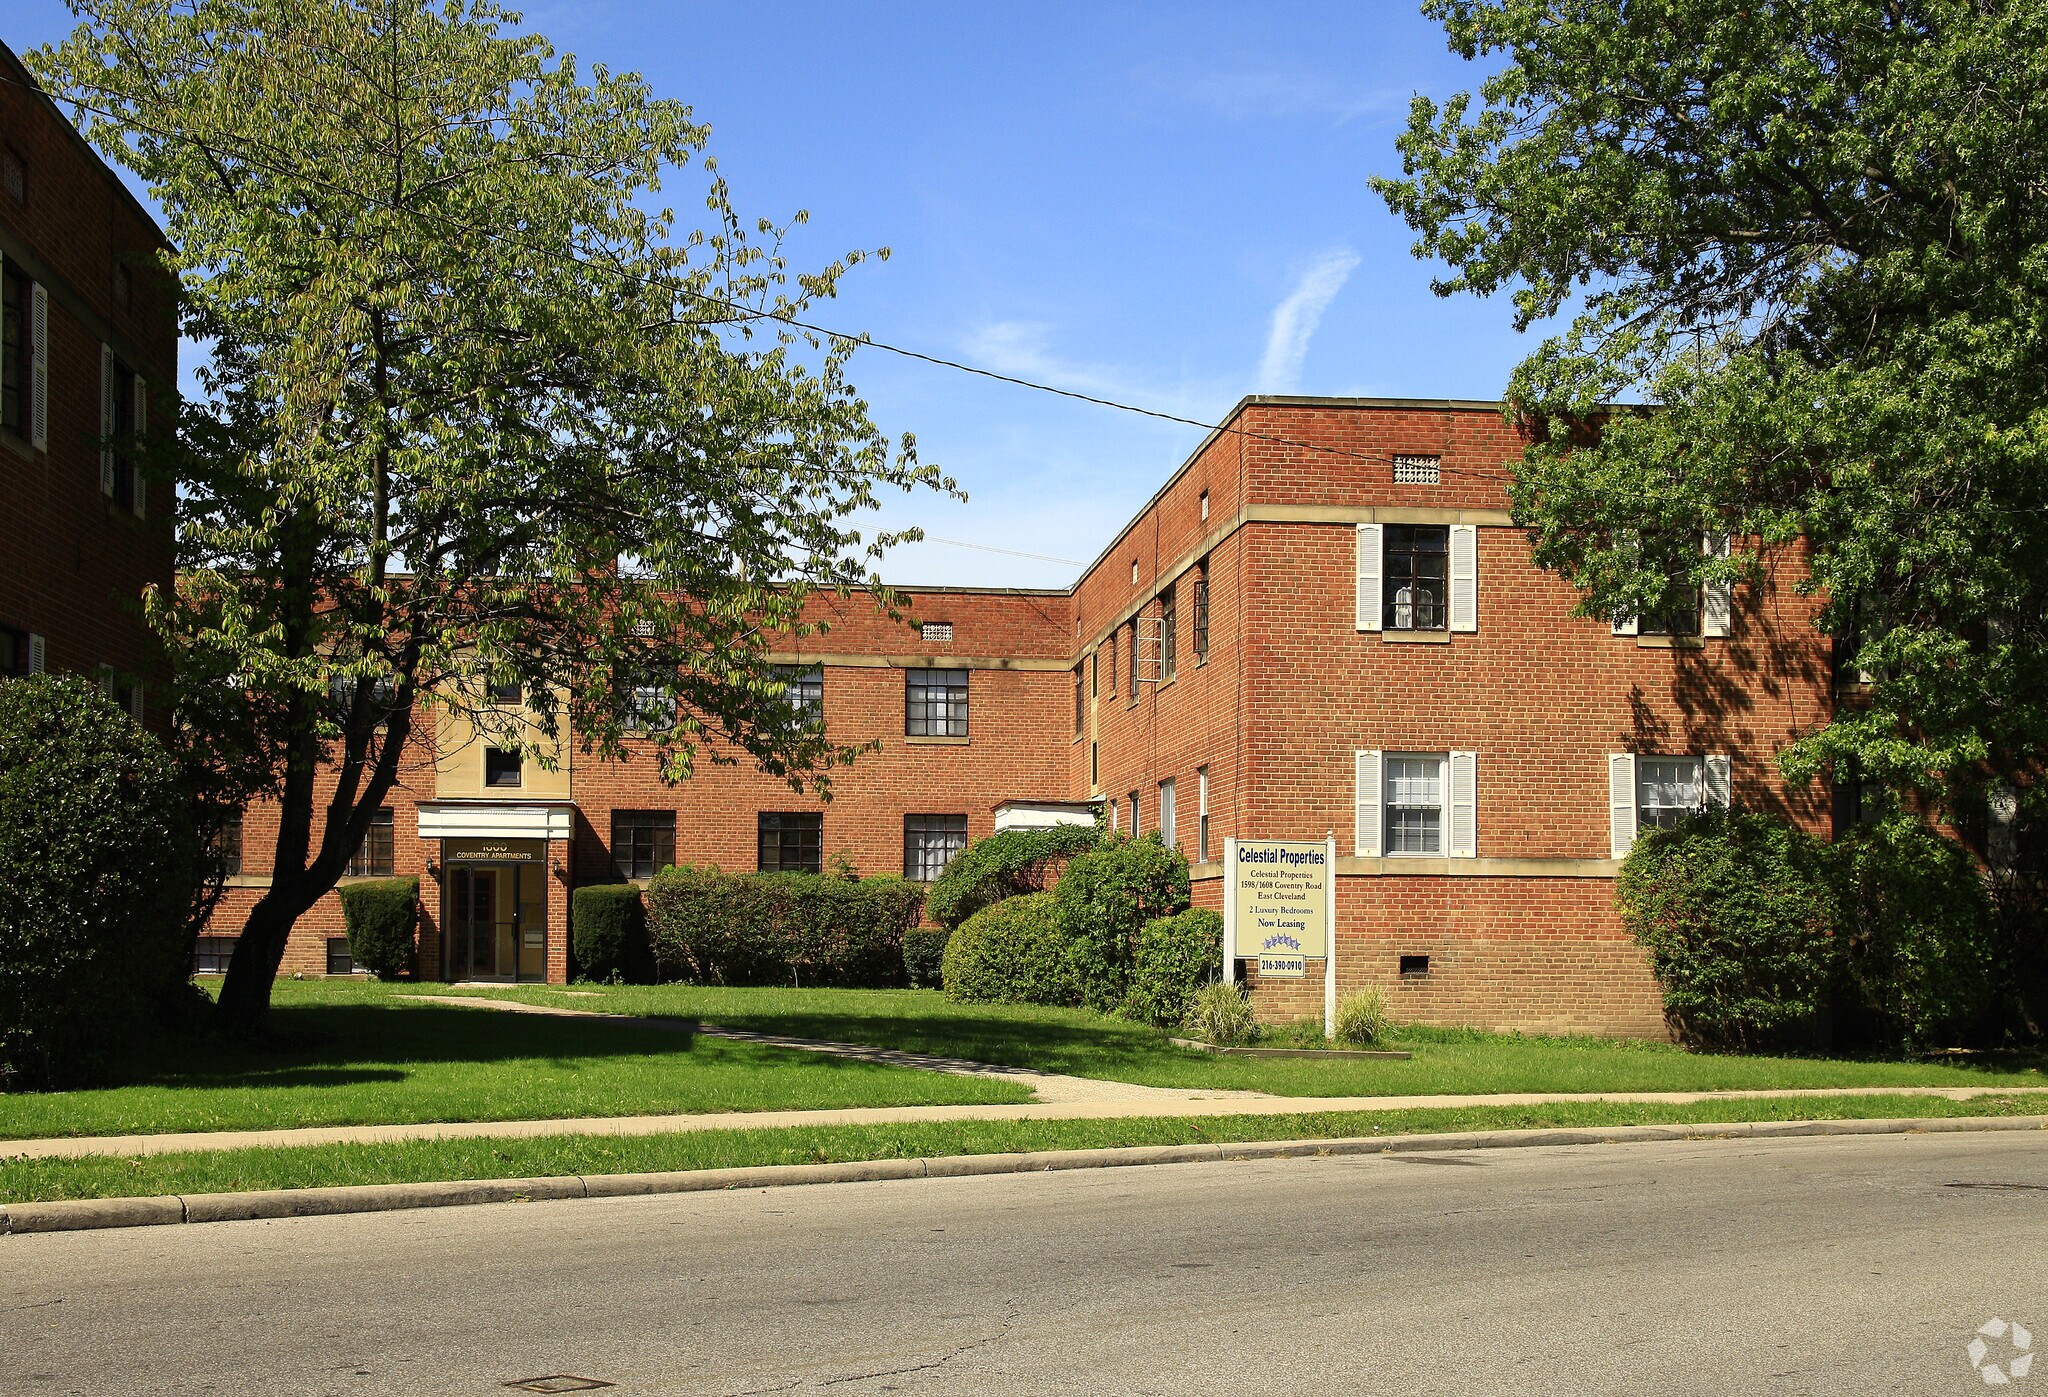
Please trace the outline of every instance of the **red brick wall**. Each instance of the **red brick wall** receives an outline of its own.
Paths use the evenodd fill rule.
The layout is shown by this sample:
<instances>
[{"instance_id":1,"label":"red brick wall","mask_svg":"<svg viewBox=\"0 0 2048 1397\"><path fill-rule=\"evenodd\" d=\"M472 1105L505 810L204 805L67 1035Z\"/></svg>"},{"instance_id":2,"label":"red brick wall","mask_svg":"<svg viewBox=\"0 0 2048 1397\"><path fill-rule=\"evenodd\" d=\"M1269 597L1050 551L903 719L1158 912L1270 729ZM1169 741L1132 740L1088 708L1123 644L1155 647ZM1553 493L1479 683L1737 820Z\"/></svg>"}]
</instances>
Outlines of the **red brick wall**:
<instances>
[{"instance_id":1,"label":"red brick wall","mask_svg":"<svg viewBox=\"0 0 2048 1397\"><path fill-rule=\"evenodd\" d=\"M28 78L9 51L1 47L0 139L22 159L26 176L25 204L0 189L0 258L46 288L48 300L48 450L37 451L26 434L0 433L0 624L44 636L48 669L90 674L101 663L144 678L159 674L159 657L140 616L140 598L147 585L171 585L173 492L162 483L150 488L142 521L117 508L100 493L101 343L108 342L158 390L175 392L177 336L171 297L137 257L162 244L158 230L52 107L21 85ZM113 276L117 257L132 258L127 306L116 304ZM154 415L167 422L168 408L159 401Z\"/></svg>"}]
</instances>

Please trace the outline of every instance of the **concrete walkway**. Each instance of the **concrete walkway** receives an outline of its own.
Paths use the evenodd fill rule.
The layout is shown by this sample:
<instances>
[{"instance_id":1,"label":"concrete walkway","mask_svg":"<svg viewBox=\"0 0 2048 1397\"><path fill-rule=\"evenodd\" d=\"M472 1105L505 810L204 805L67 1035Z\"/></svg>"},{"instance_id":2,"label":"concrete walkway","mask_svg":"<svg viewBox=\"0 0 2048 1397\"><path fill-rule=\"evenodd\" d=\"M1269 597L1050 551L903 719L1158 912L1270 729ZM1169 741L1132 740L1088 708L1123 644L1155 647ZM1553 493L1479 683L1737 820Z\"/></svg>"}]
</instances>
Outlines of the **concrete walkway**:
<instances>
[{"instance_id":1,"label":"concrete walkway","mask_svg":"<svg viewBox=\"0 0 2048 1397\"><path fill-rule=\"evenodd\" d=\"M2048 1094L2048 1087L1954 1087L1898 1086L1667 1092L1531 1093L1325 1097L1292 1097L1245 1091L1160 1088L856 1045L757 1033L674 1020L633 1018L582 1010L455 996L417 996L428 1002L547 1016L585 1018L825 1053L895 1066L1012 1081L1030 1086L1039 1096L1033 1103L904 1106L505 1121L439 1122L0 1141L0 1159L130 1157L199 1151L425 1140L566 1136L633 1136L705 1131L953 1122L1292 1115L1331 1112L1393 1112L1413 1109L1532 1106L1581 1102L1679 1104L1774 1097L1822 1099L1850 1096L1933 1096L1958 1102L1988 1095Z\"/></svg>"}]
</instances>

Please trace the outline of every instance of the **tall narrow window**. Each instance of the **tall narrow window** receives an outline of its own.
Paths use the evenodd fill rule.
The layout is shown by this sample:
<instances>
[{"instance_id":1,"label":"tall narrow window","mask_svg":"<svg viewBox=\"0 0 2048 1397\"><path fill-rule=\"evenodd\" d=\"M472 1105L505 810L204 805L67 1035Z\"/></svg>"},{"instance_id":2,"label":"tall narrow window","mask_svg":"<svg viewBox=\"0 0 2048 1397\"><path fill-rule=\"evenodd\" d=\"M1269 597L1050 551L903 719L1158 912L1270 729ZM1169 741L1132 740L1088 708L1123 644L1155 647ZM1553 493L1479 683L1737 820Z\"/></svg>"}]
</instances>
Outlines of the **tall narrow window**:
<instances>
[{"instance_id":1,"label":"tall narrow window","mask_svg":"<svg viewBox=\"0 0 2048 1397\"><path fill-rule=\"evenodd\" d=\"M1073 709L1074 731L1077 736L1085 729L1085 705L1083 665L1077 665L1073 672Z\"/></svg>"},{"instance_id":2,"label":"tall narrow window","mask_svg":"<svg viewBox=\"0 0 2048 1397\"><path fill-rule=\"evenodd\" d=\"M1129 833L1134 840L1141 835L1140 806L1140 797L1138 792L1133 791L1128 794L1129 818Z\"/></svg>"},{"instance_id":3,"label":"tall narrow window","mask_svg":"<svg viewBox=\"0 0 2048 1397\"><path fill-rule=\"evenodd\" d=\"M126 443L136 432L136 376L134 370L116 358L113 362L111 394L111 418L112 436L116 442ZM135 513L140 485L130 449L116 450L113 480L113 497L118 509Z\"/></svg>"},{"instance_id":4,"label":"tall narrow window","mask_svg":"<svg viewBox=\"0 0 2048 1397\"><path fill-rule=\"evenodd\" d=\"M1197 767L1198 792L1197 862L1207 863L1210 859L1209 767Z\"/></svg>"},{"instance_id":5,"label":"tall narrow window","mask_svg":"<svg viewBox=\"0 0 2048 1397\"><path fill-rule=\"evenodd\" d=\"M1160 593L1161 654L1160 658L1162 682L1174 678L1177 667L1177 618L1176 589L1170 585Z\"/></svg>"},{"instance_id":6,"label":"tall narrow window","mask_svg":"<svg viewBox=\"0 0 2048 1397\"><path fill-rule=\"evenodd\" d=\"M1209 566L1206 559L1198 565L1194 585L1191 643L1196 665L1205 663L1209 654L1210 638L1210 595Z\"/></svg>"},{"instance_id":7,"label":"tall narrow window","mask_svg":"<svg viewBox=\"0 0 2048 1397\"><path fill-rule=\"evenodd\" d=\"M32 377L31 284L17 273L12 263L0 264L0 425L25 440L31 436L29 387Z\"/></svg>"},{"instance_id":8,"label":"tall narrow window","mask_svg":"<svg viewBox=\"0 0 2048 1397\"><path fill-rule=\"evenodd\" d=\"M239 813L225 820L214 841L214 849L222 864L223 873L230 878L242 874L243 855L243 818Z\"/></svg>"},{"instance_id":9,"label":"tall narrow window","mask_svg":"<svg viewBox=\"0 0 2048 1397\"><path fill-rule=\"evenodd\" d=\"M776 677L786 685L785 697L802 722L808 726L815 726L823 722L823 666L798 666L782 665L775 668Z\"/></svg>"},{"instance_id":10,"label":"tall narrow window","mask_svg":"<svg viewBox=\"0 0 2048 1397\"><path fill-rule=\"evenodd\" d=\"M375 814L348 868L349 876L388 878L394 875L394 830L393 813L390 808L380 808Z\"/></svg>"},{"instance_id":11,"label":"tall narrow window","mask_svg":"<svg viewBox=\"0 0 2048 1397\"><path fill-rule=\"evenodd\" d=\"M612 818L612 847L615 870L620 878L629 880L649 878L675 863L676 813L671 811L615 811Z\"/></svg>"},{"instance_id":12,"label":"tall narrow window","mask_svg":"<svg viewBox=\"0 0 2048 1397\"><path fill-rule=\"evenodd\" d=\"M1113 699L1117 697L1120 691L1119 644L1120 630L1111 632L1108 638L1107 661L1107 669L1109 682L1108 695Z\"/></svg>"},{"instance_id":13,"label":"tall narrow window","mask_svg":"<svg viewBox=\"0 0 2048 1397\"><path fill-rule=\"evenodd\" d=\"M816 874L822 872L822 814L815 812L763 812L758 815L758 869L763 872L788 871Z\"/></svg>"},{"instance_id":14,"label":"tall narrow window","mask_svg":"<svg viewBox=\"0 0 2048 1397\"><path fill-rule=\"evenodd\" d=\"M1444 629L1448 626L1447 597L1449 538L1448 526L1418 525L1386 525L1384 548L1384 628L1389 630Z\"/></svg>"},{"instance_id":15,"label":"tall narrow window","mask_svg":"<svg viewBox=\"0 0 2048 1397\"><path fill-rule=\"evenodd\" d=\"M1176 784L1173 778L1160 781L1158 789L1158 820L1162 842L1169 848L1176 847Z\"/></svg>"},{"instance_id":16,"label":"tall narrow window","mask_svg":"<svg viewBox=\"0 0 2048 1397\"><path fill-rule=\"evenodd\" d=\"M1130 624L1128 654L1128 700L1135 703L1140 695L1139 679L1140 673L1140 658L1139 621L1135 617Z\"/></svg>"},{"instance_id":17,"label":"tall narrow window","mask_svg":"<svg viewBox=\"0 0 2048 1397\"><path fill-rule=\"evenodd\" d=\"M968 839L966 814L912 814L905 816L904 875L907 879L926 882L936 879L955 855L965 849Z\"/></svg>"},{"instance_id":18,"label":"tall narrow window","mask_svg":"<svg viewBox=\"0 0 2048 1397\"><path fill-rule=\"evenodd\" d=\"M946 737L966 738L969 734L969 671L956 669L920 669L906 670L906 709L905 732L907 736Z\"/></svg>"}]
</instances>

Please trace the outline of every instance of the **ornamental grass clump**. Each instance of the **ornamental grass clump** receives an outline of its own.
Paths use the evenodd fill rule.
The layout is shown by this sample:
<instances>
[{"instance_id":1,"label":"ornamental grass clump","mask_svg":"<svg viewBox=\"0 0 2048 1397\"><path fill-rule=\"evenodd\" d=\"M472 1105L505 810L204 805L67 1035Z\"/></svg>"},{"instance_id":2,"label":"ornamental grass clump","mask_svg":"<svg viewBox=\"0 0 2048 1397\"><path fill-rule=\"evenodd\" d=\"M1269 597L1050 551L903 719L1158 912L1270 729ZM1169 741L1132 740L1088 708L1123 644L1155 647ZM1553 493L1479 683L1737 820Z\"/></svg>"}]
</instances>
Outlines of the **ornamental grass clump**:
<instances>
[{"instance_id":1,"label":"ornamental grass clump","mask_svg":"<svg viewBox=\"0 0 2048 1397\"><path fill-rule=\"evenodd\" d=\"M1235 983L1216 981L1202 987L1192 995L1183 1023L1184 1029L1200 1041L1219 1046L1229 1046L1248 1042L1257 1034L1257 1023L1249 997L1244 987Z\"/></svg>"},{"instance_id":2,"label":"ornamental grass clump","mask_svg":"<svg viewBox=\"0 0 2048 1397\"><path fill-rule=\"evenodd\" d=\"M1363 1047L1384 1040L1391 1027L1382 993L1377 988L1367 988L1341 998L1336 1007L1333 1036L1336 1042Z\"/></svg>"}]
</instances>

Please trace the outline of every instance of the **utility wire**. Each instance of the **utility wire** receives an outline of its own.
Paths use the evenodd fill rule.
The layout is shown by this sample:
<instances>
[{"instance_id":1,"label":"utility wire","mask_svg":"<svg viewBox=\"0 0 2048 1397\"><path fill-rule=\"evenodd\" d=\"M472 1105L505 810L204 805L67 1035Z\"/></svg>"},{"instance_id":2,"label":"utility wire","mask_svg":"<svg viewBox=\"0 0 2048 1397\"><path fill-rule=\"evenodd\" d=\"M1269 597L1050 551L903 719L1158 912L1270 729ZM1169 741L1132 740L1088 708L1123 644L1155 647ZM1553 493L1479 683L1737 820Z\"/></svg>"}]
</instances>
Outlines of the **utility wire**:
<instances>
[{"instance_id":1,"label":"utility wire","mask_svg":"<svg viewBox=\"0 0 2048 1397\"><path fill-rule=\"evenodd\" d=\"M284 178L299 180L329 192L440 224L546 258L569 263L642 285L651 279L682 295L735 313L743 318L770 320L841 343L869 347L920 362L1051 395L1161 421L1317 453L1379 464L1391 464L1391 455L1359 451L1174 414L1013 375L803 320L792 314L764 309L675 283L667 278L651 278L567 251L539 245L435 211L402 205L385 198L267 161L249 153L245 137L231 131L216 141L147 124L136 117L96 106L72 96L59 97L39 85L0 74L0 80L27 89L56 104L60 102L164 140L191 145L211 155L222 155ZM1511 485L1510 476L1439 464L1440 473ZM139 99L122 97L141 106Z\"/></svg>"}]
</instances>

